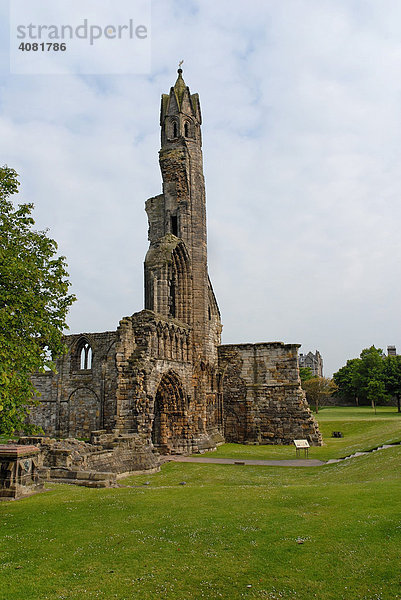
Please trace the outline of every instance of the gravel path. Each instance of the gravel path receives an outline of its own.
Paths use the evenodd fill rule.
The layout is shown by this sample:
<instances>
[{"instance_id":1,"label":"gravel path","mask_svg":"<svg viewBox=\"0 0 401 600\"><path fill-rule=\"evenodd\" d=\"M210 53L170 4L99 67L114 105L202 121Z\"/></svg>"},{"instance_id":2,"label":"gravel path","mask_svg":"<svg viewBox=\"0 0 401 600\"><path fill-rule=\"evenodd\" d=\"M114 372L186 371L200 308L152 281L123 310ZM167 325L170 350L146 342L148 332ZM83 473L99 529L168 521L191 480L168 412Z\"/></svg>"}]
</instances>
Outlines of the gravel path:
<instances>
[{"instance_id":1,"label":"gravel path","mask_svg":"<svg viewBox=\"0 0 401 600\"><path fill-rule=\"evenodd\" d=\"M167 456L165 462L187 462L198 463L221 464L225 464L261 466L275 466L298 467L307 467L322 466L326 462L315 459L305 459L283 460L256 460L240 459L220 458L198 457L176 456Z\"/></svg>"}]
</instances>

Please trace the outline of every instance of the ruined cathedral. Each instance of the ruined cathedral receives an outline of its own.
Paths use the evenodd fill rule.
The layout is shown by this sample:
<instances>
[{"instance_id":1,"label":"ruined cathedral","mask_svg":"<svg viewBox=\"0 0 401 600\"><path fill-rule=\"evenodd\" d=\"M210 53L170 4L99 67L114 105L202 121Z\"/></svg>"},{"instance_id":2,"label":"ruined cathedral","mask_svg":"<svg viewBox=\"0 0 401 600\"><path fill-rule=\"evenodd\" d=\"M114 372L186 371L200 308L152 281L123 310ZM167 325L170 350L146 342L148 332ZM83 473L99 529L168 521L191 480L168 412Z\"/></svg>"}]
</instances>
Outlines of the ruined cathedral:
<instances>
[{"instance_id":1,"label":"ruined cathedral","mask_svg":"<svg viewBox=\"0 0 401 600\"><path fill-rule=\"evenodd\" d=\"M159 160L163 183L162 193L147 200L146 207L149 224L149 247L145 260L145 309L122 319L116 331L65 336L68 353L57 360L57 373L45 373L34 377L34 385L41 393L40 404L31 411L30 419L50 436L88 438L95 432L118 435L133 435L162 454L200 452L214 448L224 441L257 444L291 444L295 438L305 438L313 445L321 444L321 437L300 385L298 366L298 345L279 342L231 345L221 345L221 315L208 273L205 187L202 162L201 113L198 94L191 94L179 68L177 81L168 94L162 94L160 115L161 145Z\"/></svg>"}]
</instances>

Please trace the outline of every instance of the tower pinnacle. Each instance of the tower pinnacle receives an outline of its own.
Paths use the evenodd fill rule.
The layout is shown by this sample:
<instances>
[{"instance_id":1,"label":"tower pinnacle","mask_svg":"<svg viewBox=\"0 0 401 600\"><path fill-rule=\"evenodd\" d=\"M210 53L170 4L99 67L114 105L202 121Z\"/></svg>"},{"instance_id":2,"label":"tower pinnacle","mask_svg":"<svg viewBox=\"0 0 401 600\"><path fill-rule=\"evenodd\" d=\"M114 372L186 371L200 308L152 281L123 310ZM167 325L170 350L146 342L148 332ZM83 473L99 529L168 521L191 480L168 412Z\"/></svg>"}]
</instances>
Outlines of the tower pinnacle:
<instances>
[{"instance_id":1,"label":"tower pinnacle","mask_svg":"<svg viewBox=\"0 0 401 600\"><path fill-rule=\"evenodd\" d=\"M184 140L188 143L196 143L201 147L201 137L200 126L202 121L198 94L191 94L191 93L182 76L182 69L179 65L178 74L175 84L170 89L169 94L163 94L161 100L160 122L161 128L161 142L162 148L180 143Z\"/></svg>"},{"instance_id":2,"label":"tower pinnacle","mask_svg":"<svg viewBox=\"0 0 401 600\"><path fill-rule=\"evenodd\" d=\"M178 106L181 107L184 94L187 87L184 80L183 81L182 72L183 72L181 68L177 69L178 76L174 86L174 90L177 100Z\"/></svg>"}]
</instances>

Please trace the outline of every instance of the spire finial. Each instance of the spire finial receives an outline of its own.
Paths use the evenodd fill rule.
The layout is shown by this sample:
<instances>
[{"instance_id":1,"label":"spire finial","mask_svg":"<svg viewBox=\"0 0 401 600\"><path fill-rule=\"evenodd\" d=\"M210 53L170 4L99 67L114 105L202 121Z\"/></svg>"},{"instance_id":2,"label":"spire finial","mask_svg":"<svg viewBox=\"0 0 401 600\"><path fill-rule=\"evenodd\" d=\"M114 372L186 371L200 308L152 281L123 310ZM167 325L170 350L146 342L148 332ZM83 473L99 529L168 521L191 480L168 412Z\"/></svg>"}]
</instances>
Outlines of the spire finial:
<instances>
[{"instance_id":1,"label":"spire finial","mask_svg":"<svg viewBox=\"0 0 401 600\"><path fill-rule=\"evenodd\" d=\"M186 85L183 79L181 66L184 61L182 59L179 63L178 74L178 76L173 89L175 93L178 105L180 108L183 98L186 89Z\"/></svg>"}]
</instances>

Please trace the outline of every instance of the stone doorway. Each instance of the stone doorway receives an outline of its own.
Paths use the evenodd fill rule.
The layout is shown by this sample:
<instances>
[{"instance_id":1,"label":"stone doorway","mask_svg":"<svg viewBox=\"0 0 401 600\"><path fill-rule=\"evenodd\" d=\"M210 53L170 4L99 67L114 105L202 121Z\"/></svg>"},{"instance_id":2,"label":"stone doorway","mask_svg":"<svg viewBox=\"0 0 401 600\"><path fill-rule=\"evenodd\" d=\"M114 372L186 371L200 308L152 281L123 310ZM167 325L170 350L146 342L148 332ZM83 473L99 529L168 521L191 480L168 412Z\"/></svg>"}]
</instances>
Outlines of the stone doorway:
<instances>
[{"instance_id":1,"label":"stone doorway","mask_svg":"<svg viewBox=\"0 0 401 600\"><path fill-rule=\"evenodd\" d=\"M91 432L100 428L101 420L101 407L99 399L93 390L83 387L75 390L71 395L67 403L61 403L60 418L61 422L64 426L60 432L62 436L71 437L89 440Z\"/></svg>"},{"instance_id":2,"label":"stone doorway","mask_svg":"<svg viewBox=\"0 0 401 600\"><path fill-rule=\"evenodd\" d=\"M157 389L154 405L154 416L152 430L152 442L156 449L162 454L168 454L176 452L181 452L186 449L188 434L188 427L185 403L185 394L179 377L174 372L170 371L164 374Z\"/></svg>"}]
</instances>

